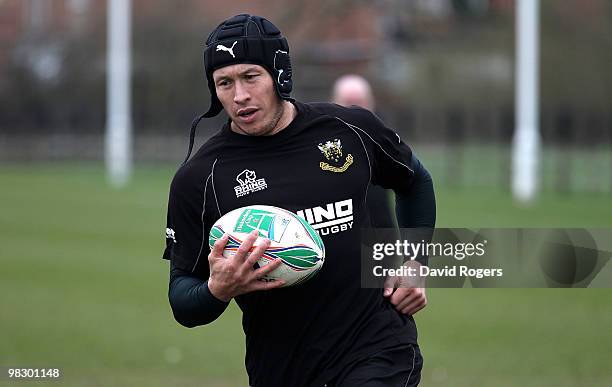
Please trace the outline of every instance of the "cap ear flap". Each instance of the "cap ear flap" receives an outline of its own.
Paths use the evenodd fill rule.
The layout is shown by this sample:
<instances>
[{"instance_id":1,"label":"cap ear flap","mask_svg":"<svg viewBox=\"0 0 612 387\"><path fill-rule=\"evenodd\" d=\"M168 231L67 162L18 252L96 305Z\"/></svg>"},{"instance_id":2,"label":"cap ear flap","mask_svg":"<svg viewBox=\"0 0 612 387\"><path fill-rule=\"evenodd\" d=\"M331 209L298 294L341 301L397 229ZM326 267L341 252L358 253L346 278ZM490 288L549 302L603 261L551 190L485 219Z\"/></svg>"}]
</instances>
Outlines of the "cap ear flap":
<instances>
[{"instance_id":1,"label":"cap ear flap","mask_svg":"<svg viewBox=\"0 0 612 387\"><path fill-rule=\"evenodd\" d=\"M276 50L274 58L274 68L276 79L276 83L279 91L282 97L288 97L292 89L292 70L290 58L288 52L284 50Z\"/></svg>"},{"instance_id":2,"label":"cap ear flap","mask_svg":"<svg viewBox=\"0 0 612 387\"><path fill-rule=\"evenodd\" d=\"M223 107L220 101L217 96L215 91L211 90L211 100L209 109L204 115L205 118L210 118L215 116L219 114L223 109Z\"/></svg>"},{"instance_id":3,"label":"cap ear flap","mask_svg":"<svg viewBox=\"0 0 612 387\"><path fill-rule=\"evenodd\" d=\"M213 117L220 113L223 107L216 94L216 89L213 78L211 72L210 74L206 73L206 67L212 66L210 57L208 56L206 50L204 55L205 71L205 77L207 78L207 82L210 94L210 106L208 111L203 116L207 118Z\"/></svg>"}]
</instances>

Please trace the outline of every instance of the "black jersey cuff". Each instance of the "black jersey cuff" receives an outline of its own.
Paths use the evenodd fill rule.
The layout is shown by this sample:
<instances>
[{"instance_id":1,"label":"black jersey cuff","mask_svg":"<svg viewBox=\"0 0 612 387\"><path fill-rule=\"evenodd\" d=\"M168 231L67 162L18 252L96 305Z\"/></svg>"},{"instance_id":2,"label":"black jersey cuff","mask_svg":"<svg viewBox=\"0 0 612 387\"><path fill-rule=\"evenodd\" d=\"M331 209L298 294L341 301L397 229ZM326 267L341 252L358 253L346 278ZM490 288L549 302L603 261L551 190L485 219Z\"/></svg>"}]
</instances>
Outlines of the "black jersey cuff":
<instances>
[{"instance_id":1,"label":"black jersey cuff","mask_svg":"<svg viewBox=\"0 0 612 387\"><path fill-rule=\"evenodd\" d=\"M173 261L171 265L169 288L168 296L175 319L182 325L188 327L193 327L207 324L215 320L222 314L229 304L215 297L210 291L208 286L208 282L194 276L190 273L175 266Z\"/></svg>"}]
</instances>

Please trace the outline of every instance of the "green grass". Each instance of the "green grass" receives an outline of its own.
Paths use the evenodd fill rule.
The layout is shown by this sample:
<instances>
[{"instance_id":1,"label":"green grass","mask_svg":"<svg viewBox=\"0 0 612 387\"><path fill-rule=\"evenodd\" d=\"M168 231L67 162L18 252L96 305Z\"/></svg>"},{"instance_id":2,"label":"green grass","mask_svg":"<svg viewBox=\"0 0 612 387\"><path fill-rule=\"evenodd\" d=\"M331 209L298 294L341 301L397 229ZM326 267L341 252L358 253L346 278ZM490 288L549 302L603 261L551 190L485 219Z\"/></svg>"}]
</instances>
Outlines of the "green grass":
<instances>
[{"instance_id":1,"label":"green grass","mask_svg":"<svg viewBox=\"0 0 612 387\"><path fill-rule=\"evenodd\" d=\"M234 305L214 324L194 329L182 328L173 320L167 301L167 263L159 259L163 248L167 191L173 167L138 167L131 186L119 191L107 187L101 166L40 165L20 166L0 166L0 255L2 267L0 271L0 366L57 366L65 371L61 386L246 386L243 337L239 311ZM428 289L430 305L417 315L422 349L425 355L424 386L612 386L612 336L607 333L612 325L611 289L562 290L482 289ZM502 190L452 190L438 189L439 225L451 227L552 226L557 227L612 226L612 197L600 194L554 196L546 193L530 208L518 208Z\"/></svg>"},{"instance_id":2,"label":"green grass","mask_svg":"<svg viewBox=\"0 0 612 387\"><path fill-rule=\"evenodd\" d=\"M414 148L422 161L441 186L472 190L476 188L504 192L509 190L511 167L511 148L506 144L477 144L472 141L459 145L436 145L416 144ZM575 146L562 147L546 145L541 148L539 173L541 189L546 193L561 192L566 194L580 193L612 194L612 149L609 144L585 147Z\"/></svg>"}]
</instances>

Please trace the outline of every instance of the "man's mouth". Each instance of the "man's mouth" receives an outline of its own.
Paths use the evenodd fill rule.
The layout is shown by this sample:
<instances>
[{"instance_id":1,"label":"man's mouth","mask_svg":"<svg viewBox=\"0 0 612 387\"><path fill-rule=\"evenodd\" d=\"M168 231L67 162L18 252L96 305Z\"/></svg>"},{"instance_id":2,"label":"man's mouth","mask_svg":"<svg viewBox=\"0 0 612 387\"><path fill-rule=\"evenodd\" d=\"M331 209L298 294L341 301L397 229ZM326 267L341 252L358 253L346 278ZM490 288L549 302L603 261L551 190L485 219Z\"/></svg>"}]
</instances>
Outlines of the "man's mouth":
<instances>
[{"instance_id":1,"label":"man's mouth","mask_svg":"<svg viewBox=\"0 0 612 387\"><path fill-rule=\"evenodd\" d=\"M245 109L240 109L237 113L238 116L243 119L247 119L253 116L253 114L259 109L253 108L243 108Z\"/></svg>"}]
</instances>

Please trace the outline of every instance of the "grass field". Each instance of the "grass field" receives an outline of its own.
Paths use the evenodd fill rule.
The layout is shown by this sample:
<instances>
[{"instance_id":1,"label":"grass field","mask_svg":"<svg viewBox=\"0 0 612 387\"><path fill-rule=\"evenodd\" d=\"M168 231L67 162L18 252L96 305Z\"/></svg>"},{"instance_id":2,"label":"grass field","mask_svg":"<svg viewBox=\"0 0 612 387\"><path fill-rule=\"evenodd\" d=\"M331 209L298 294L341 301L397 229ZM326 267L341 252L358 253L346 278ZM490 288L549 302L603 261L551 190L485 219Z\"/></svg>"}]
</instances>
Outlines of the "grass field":
<instances>
[{"instance_id":1,"label":"grass field","mask_svg":"<svg viewBox=\"0 0 612 387\"><path fill-rule=\"evenodd\" d=\"M65 375L60 383L50 385L77 386L246 386L243 362L244 350L239 311L234 305L214 324L190 330L179 326L173 319L167 301L167 263L161 260L167 191L173 167L139 167L132 184L121 192L107 188L100 165L0 166L0 254L2 266L0 273L0 366L37 367L61 367ZM422 386L488 386L612 386L612 290L580 289L429 289L429 306L417 315L425 364ZM438 195L439 226L495 226L612 227L612 198L603 194L544 196L531 208L516 208L508 195L499 191L439 190ZM0 382L25 387L27 383Z\"/></svg>"}]
</instances>

